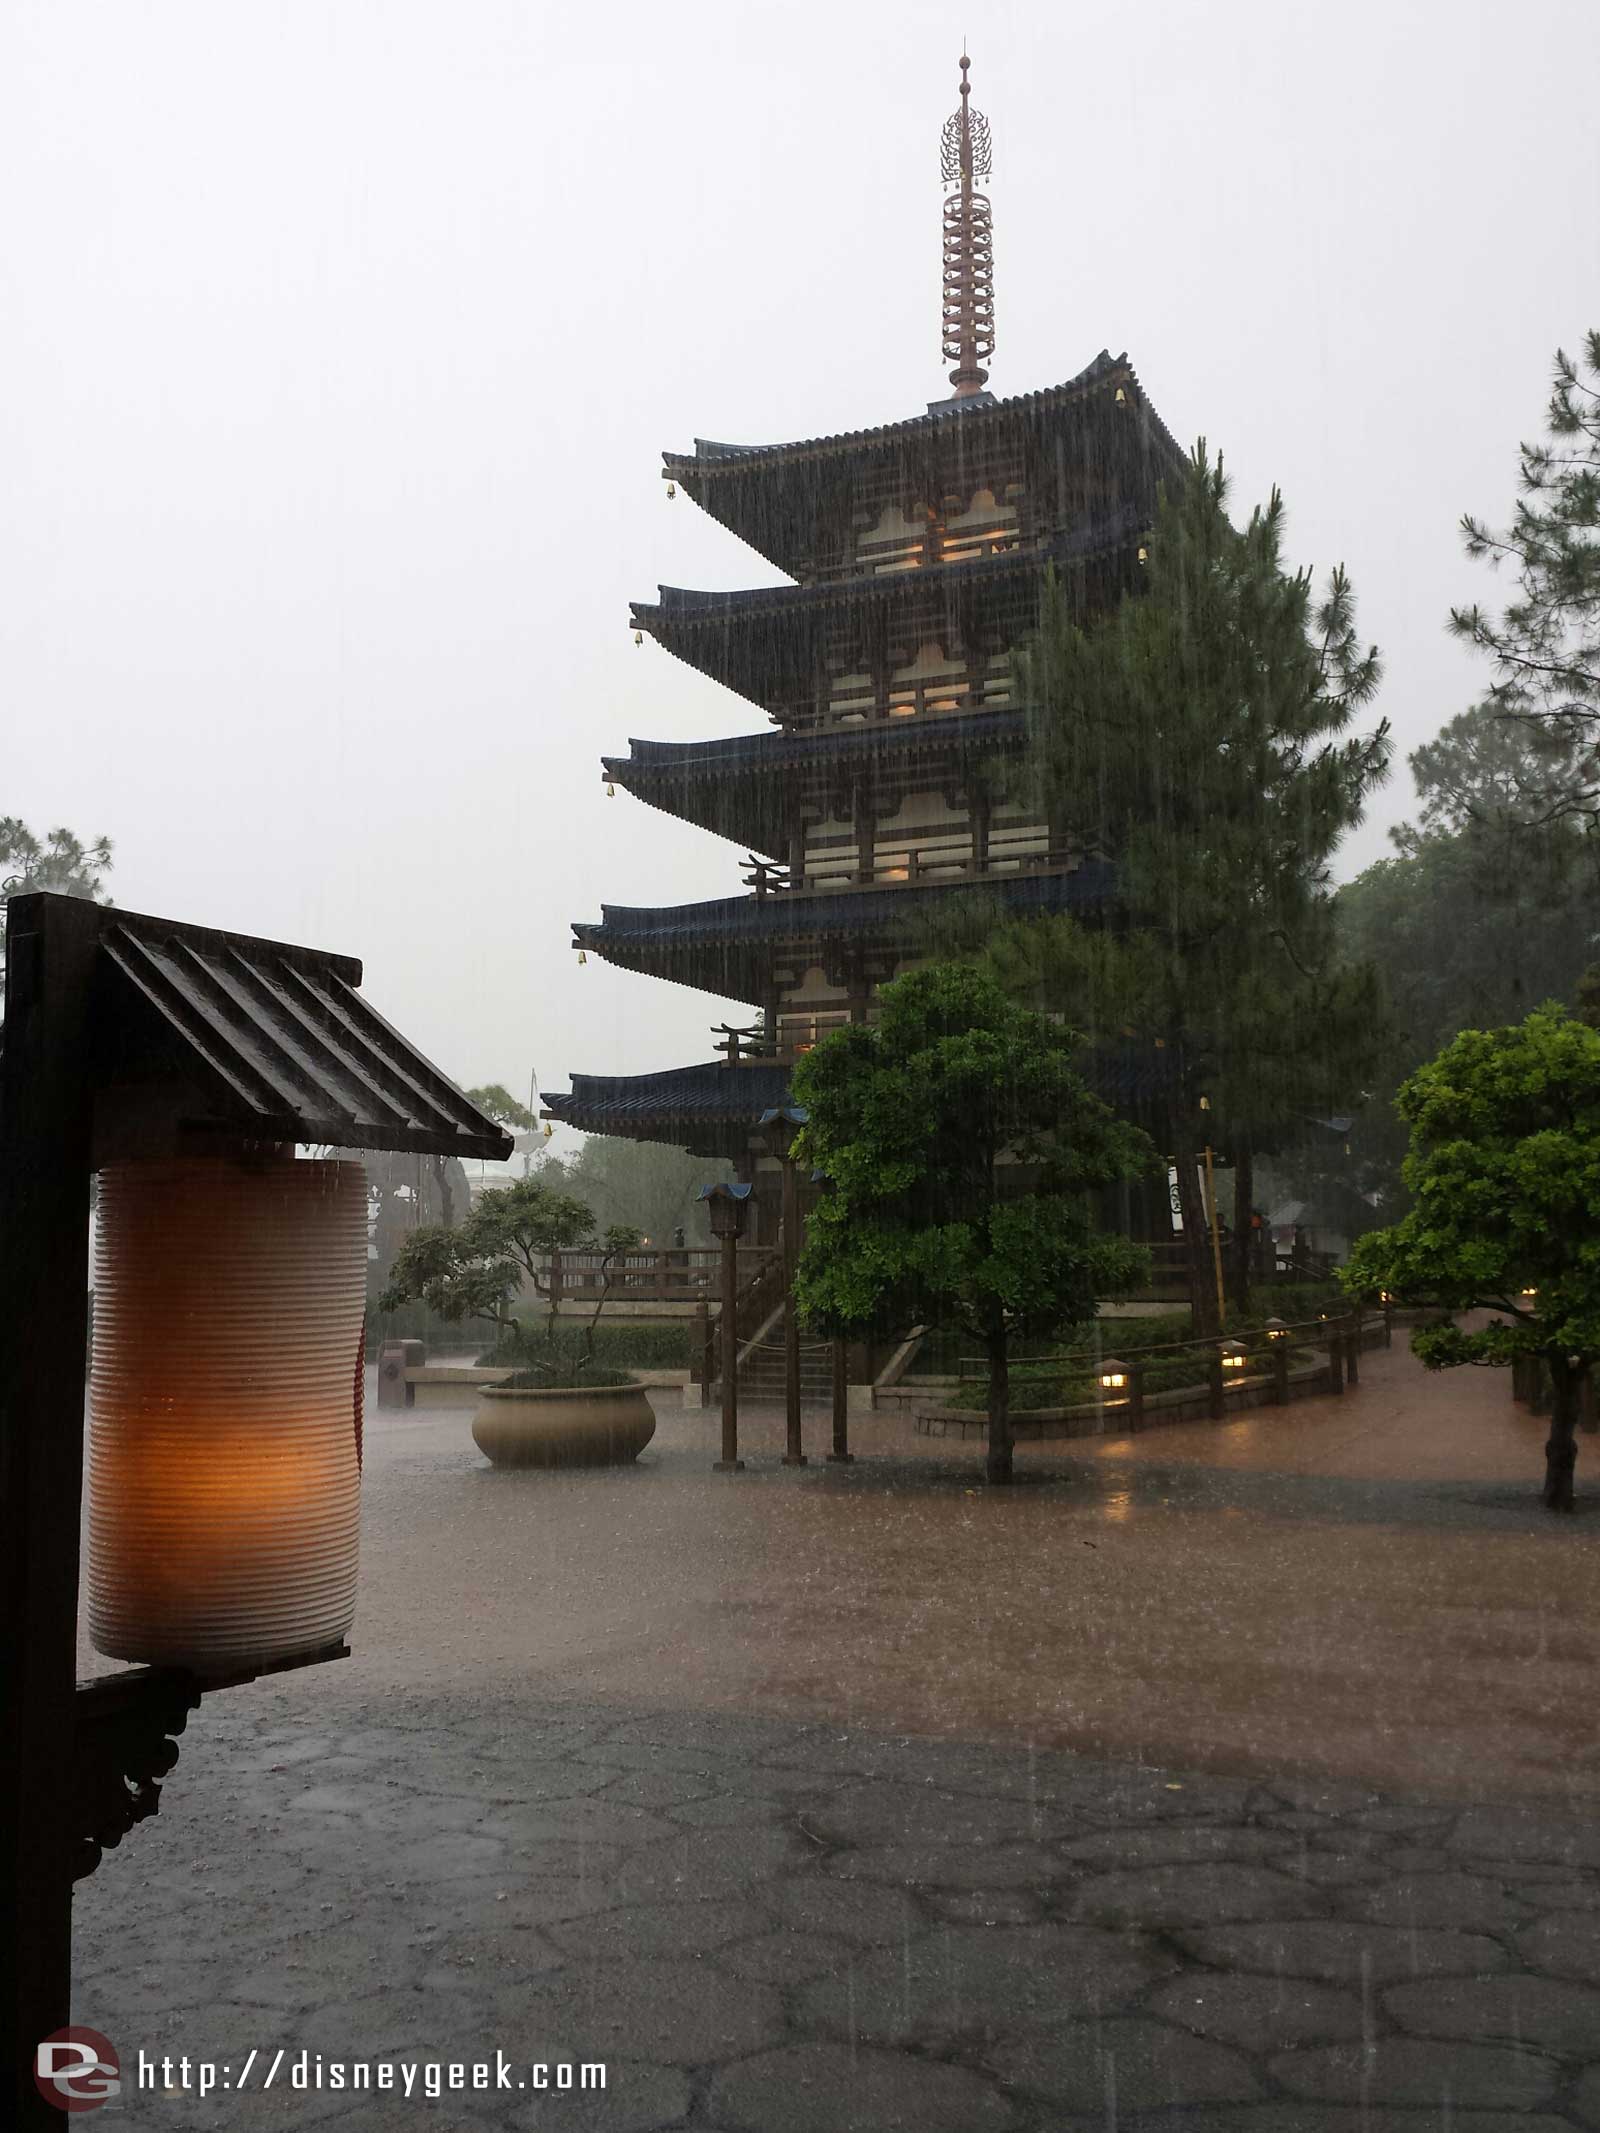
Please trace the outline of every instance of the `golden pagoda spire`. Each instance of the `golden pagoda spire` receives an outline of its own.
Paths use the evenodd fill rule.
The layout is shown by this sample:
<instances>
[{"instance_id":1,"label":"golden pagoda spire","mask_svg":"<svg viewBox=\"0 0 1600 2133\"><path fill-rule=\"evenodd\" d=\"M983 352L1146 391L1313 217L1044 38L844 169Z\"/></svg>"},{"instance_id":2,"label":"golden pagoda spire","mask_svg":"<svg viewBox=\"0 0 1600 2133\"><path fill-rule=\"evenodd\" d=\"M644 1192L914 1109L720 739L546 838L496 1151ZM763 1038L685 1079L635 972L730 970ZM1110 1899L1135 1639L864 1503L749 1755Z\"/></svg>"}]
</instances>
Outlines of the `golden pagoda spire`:
<instances>
[{"instance_id":1,"label":"golden pagoda spire","mask_svg":"<svg viewBox=\"0 0 1600 2133\"><path fill-rule=\"evenodd\" d=\"M991 208L987 195L975 189L974 179L988 177L992 169L992 142L987 117L970 106L969 59L964 50L961 60L960 108L945 121L941 137L941 174L945 185L943 255L943 357L957 366L949 375L957 399L974 395L984 388L989 374L984 367L994 349L993 249Z\"/></svg>"}]
</instances>

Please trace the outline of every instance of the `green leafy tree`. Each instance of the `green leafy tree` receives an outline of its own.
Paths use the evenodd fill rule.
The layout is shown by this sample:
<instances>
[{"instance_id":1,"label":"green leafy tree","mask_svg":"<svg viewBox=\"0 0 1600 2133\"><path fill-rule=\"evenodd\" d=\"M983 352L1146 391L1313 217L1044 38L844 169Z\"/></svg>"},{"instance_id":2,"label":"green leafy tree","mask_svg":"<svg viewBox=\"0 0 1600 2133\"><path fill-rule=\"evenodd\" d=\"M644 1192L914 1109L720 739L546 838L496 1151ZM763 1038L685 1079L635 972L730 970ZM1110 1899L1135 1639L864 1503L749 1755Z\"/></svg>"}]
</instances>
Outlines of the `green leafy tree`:
<instances>
[{"instance_id":1,"label":"green leafy tree","mask_svg":"<svg viewBox=\"0 0 1600 2133\"><path fill-rule=\"evenodd\" d=\"M1020 1335L1051 1332L1092 1319L1099 1298L1132 1285L1147 1263L1141 1249L1096 1229L1087 1206L1090 1192L1150 1167L1153 1153L1145 1136L1118 1122L1085 1085L1073 1065L1077 1038L1059 1023L1008 1000L991 977L972 967L946 964L919 969L882 988L878 1023L839 1029L796 1064L792 1090L808 1114L800 1153L823 1173L829 1187L810 1219L798 1271L797 1298L807 1319L838 1337L886 1324L955 1327L981 1343L989 1361L987 1478L1004 1483L1012 1477L1009 1344Z\"/></svg>"},{"instance_id":2,"label":"green leafy tree","mask_svg":"<svg viewBox=\"0 0 1600 2133\"><path fill-rule=\"evenodd\" d=\"M1413 1351L1433 1370L1464 1364L1506 1365L1521 1357L1539 1358L1549 1370L1554 1392L1543 1501L1552 1509L1571 1509L1581 1389L1600 1351L1600 1033L1553 1004L1538 1008L1517 1026L1465 1031L1401 1087L1396 1107L1412 1133L1404 1174L1415 1203L1398 1224L1360 1239L1342 1276L1351 1293L1368 1298L1386 1290L1404 1303L1440 1306L1452 1317L1415 1333ZM1498 1314L1487 1327L1468 1330L1456 1323L1456 1314L1485 1309Z\"/></svg>"},{"instance_id":3,"label":"green leafy tree","mask_svg":"<svg viewBox=\"0 0 1600 2133\"><path fill-rule=\"evenodd\" d=\"M731 1177L731 1168L724 1160L694 1155L680 1148L604 1135L591 1135L561 1164L562 1187L587 1203L599 1224L620 1223L637 1228L656 1248L668 1248L681 1229L687 1242L703 1245L710 1242L704 1207L698 1198L701 1186Z\"/></svg>"},{"instance_id":4,"label":"green leafy tree","mask_svg":"<svg viewBox=\"0 0 1600 2133\"><path fill-rule=\"evenodd\" d=\"M499 1350L512 1356L530 1382L600 1381L593 1365L593 1339L608 1294L614 1262L639 1244L638 1232L618 1225L599 1233L590 1209L580 1200L534 1177L483 1193L467 1218L455 1228L435 1224L413 1230L401 1246L379 1308L388 1312L416 1299L449 1322L480 1318L497 1328ZM600 1296L575 1349L559 1341L548 1263L554 1251L600 1251ZM548 1302L550 1311L542 1336L530 1335L515 1314L514 1303L527 1286Z\"/></svg>"},{"instance_id":5,"label":"green leafy tree","mask_svg":"<svg viewBox=\"0 0 1600 2133\"><path fill-rule=\"evenodd\" d=\"M1499 716L1491 702L1464 712L1409 758L1420 801L1417 819L1390 832L1397 854L1373 864L1337 893L1336 910L1344 954L1355 965L1381 963L1387 1004L1383 1022L1388 1048L1369 1085L1371 1098L1352 1127L1353 1173L1369 1203L1392 1214L1405 1197L1400 1173L1407 1135L1392 1106L1399 1083L1462 1030L1517 1022L1545 998L1572 998L1600 943L1600 839L1558 805L1560 762L1549 731Z\"/></svg>"},{"instance_id":6,"label":"green leafy tree","mask_svg":"<svg viewBox=\"0 0 1600 2133\"><path fill-rule=\"evenodd\" d=\"M1207 1141L1232 1154L1240 1197L1235 1228L1249 1229L1252 1154L1301 1129L1306 1112L1359 1089L1375 1030L1376 981L1371 970L1340 969L1328 863L1388 764L1387 728L1352 736L1349 723L1378 687L1381 661L1356 635L1354 593L1341 568L1317 601L1308 573L1283 568L1284 506L1278 493L1239 530L1229 522L1224 472L1199 445L1184 479L1160 499L1142 592L1084 626L1062 584L1047 587L1038 635L1018 658L1017 692L1029 710L1034 767L1055 836L1116 865L1116 923L1099 930L1055 919L1029 948L1018 936L996 944L994 966L1044 1004L1066 1009L1093 1034L1127 1031L1162 1045L1171 1089L1162 1131L1176 1165L1196 1324L1211 1331L1218 1321L1196 1159Z\"/></svg>"},{"instance_id":7,"label":"green leafy tree","mask_svg":"<svg viewBox=\"0 0 1600 2133\"><path fill-rule=\"evenodd\" d=\"M469 1100L496 1123L514 1132L531 1132L537 1129L538 1120L534 1112L520 1102L501 1084L488 1084L469 1089L465 1092Z\"/></svg>"},{"instance_id":8,"label":"green leafy tree","mask_svg":"<svg viewBox=\"0 0 1600 2133\"><path fill-rule=\"evenodd\" d=\"M1558 349L1546 415L1546 442L1520 445L1519 496L1510 528L1496 533L1468 514L1461 524L1468 554L1511 572L1517 593L1497 618L1476 605L1451 611L1451 629L1491 658L1497 675L1492 700L1500 714L1546 726L1570 755L1565 805L1574 813L1600 816L1600 329L1588 332L1578 361Z\"/></svg>"}]
</instances>

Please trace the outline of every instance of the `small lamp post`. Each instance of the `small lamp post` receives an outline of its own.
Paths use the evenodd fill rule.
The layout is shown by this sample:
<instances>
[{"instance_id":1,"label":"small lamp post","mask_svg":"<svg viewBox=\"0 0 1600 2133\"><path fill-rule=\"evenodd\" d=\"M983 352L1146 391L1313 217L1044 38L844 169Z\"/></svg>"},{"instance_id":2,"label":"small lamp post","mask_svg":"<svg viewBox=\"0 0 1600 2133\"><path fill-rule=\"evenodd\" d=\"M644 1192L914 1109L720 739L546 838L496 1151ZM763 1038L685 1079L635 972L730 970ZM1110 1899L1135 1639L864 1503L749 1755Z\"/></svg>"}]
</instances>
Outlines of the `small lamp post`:
<instances>
[{"instance_id":1,"label":"small lamp post","mask_svg":"<svg viewBox=\"0 0 1600 2133\"><path fill-rule=\"evenodd\" d=\"M710 1226L721 1247L721 1305L719 1339L722 1388L721 1407L721 1457L714 1464L714 1472L736 1472L744 1469L737 1453L738 1397L737 1387L738 1351L737 1318L738 1292L737 1245L743 1231L752 1189L750 1185L719 1183L701 1188L699 1197L706 1202Z\"/></svg>"},{"instance_id":2,"label":"small lamp post","mask_svg":"<svg viewBox=\"0 0 1600 2133\"><path fill-rule=\"evenodd\" d=\"M1264 1330L1268 1340L1275 1343L1287 1340L1291 1329L1281 1317L1274 1316L1265 1321Z\"/></svg>"},{"instance_id":3,"label":"small lamp post","mask_svg":"<svg viewBox=\"0 0 1600 2133\"><path fill-rule=\"evenodd\" d=\"M802 1444L798 1315L794 1295L798 1260L800 1222L797 1166L794 1157L795 1143L810 1114L803 1107L791 1105L765 1110L758 1123L769 1151L779 1159L782 1167L782 1244L784 1287L784 1321L786 1428L785 1466L802 1466L807 1463Z\"/></svg>"},{"instance_id":4,"label":"small lamp post","mask_svg":"<svg viewBox=\"0 0 1600 2133\"><path fill-rule=\"evenodd\" d=\"M1127 1387L1127 1369L1125 1364L1117 1358L1103 1358L1099 1380L1102 1390L1113 1393L1121 1393Z\"/></svg>"}]
</instances>

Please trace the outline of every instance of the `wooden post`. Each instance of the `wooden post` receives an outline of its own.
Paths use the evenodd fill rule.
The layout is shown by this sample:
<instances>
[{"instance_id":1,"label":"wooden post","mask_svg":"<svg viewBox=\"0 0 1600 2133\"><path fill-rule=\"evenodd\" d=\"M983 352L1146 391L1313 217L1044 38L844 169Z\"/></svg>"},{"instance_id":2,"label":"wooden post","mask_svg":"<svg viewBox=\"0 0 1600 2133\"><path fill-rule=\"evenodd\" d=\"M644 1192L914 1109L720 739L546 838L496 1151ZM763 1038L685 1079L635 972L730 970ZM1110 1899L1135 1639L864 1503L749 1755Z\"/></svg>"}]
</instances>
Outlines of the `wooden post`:
<instances>
[{"instance_id":1,"label":"wooden post","mask_svg":"<svg viewBox=\"0 0 1600 2133\"><path fill-rule=\"evenodd\" d=\"M1360 1367L1359 1360L1362 1320L1361 1314L1358 1310L1351 1313L1347 1323L1346 1346L1346 1378L1349 1386L1356 1386L1359 1382Z\"/></svg>"},{"instance_id":2,"label":"wooden post","mask_svg":"<svg viewBox=\"0 0 1600 2133\"><path fill-rule=\"evenodd\" d=\"M786 1447L783 1462L786 1466L802 1466L808 1463L803 1452L801 1420L800 1351L799 1322L794 1293L799 1249L799 1202L797 1165L786 1152L782 1160L782 1251L783 1255L786 1424Z\"/></svg>"},{"instance_id":3,"label":"wooden post","mask_svg":"<svg viewBox=\"0 0 1600 2133\"><path fill-rule=\"evenodd\" d=\"M1343 1339L1338 1324L1330 1319L1327 1324L1329 1382L1330 1392L1340 1394L1344 1392L1343 1359Z\"/></svg>"},{"instance_id":4,"label":"wooden post","mask_svg":"<svg viewBox=\"0 0 1600 2133\"><path fill-rule=\"evenodd\" d=\"M828 1463L853 1463L854 1457L848 1447L848 1346L843 1339L835 1339L832 1344L832 1447L827 1456Z\"/></svg>"},{"instance_id":5,"label":"wooden post","mask_svg":"<svg viewBox=\"0 0 1600 2133\"><path fill-rule=\"evenodd\" d=\"M722 1300L718 1327L721 1376L721 1458L713 1465L716 1472L742 1471L744 1463L738 1457L737 1430L738 1394L737 1390L738 1346L737 1312L738 1292L737 1238L731 1234L722 1237Z\"/></svg>"},{"instance_id":6,"label":"wooden post","mask_svg":"<svg viewBox=\"0 0 1600 2133\"><path fill-rule=\"evenodd\" d=\"M1271 1358L1273 1382L1273 1396L1275 1404L1287 1404L1289 1399L1289 1343L1286 1335L1271 1342Z\"/></svg>"},{"instance_id":7,"label":"wooden post","mask_svg":"<svg viewBox=\"0 0 1600 2133\"><path fill-rule=\"evenodd\" d=\"M1219 1224L1213 1164L1213 1151L1208 1141L1204 1149L1204 1168L1206 1209L1210 1237L1218 1319L1219 1326L1226 1323L1226 1307Z\"/></svg>"},{"instance_id":8,"label":"wooden post","mask_svg":"<svg viewBox=\"0 0 1600 2133\"><path fill-rule=\"evenodd\" d=\"M0 1466L5 1478L0 1548L5 1638L0 1694L7 1717L7 1745L0 1762L0 1942L12 1952L7 2000L7 2124L18 2129L59 2128L63 2114L43 2097L32 2079L37 2045L71 2020L71 1939L77 1760L75 1688L88 1274L88 1204L92 1156L91 993L102 915L92 903L22 895L9 906L4 1053L0 1068L0 1304L4 1366L0 1394Z\"/></svg>"},{"instance_id":9,"label":"wooden post","mask_svg":"<svg viewBox=\"0 0 1600 2133\"><path fill-rule=\"evenodd\" d=\"M990 797L980 773L975 779L969 805L972 849L972 872L980 876L988 872L991 822L991 806Z\"/></svg>"},{"instance_id":10,"label":"wooden post","mask_svg":"<svg viewBox=\"0 0 1600 2133\"><path fill-rule=\"evenodd\" d=\"M698 1378L700 1389L700 1404L703 1409L710 1404L714 1362L713 1334L708 1305L702 1297L697 1304L694 1331L694 1352L698 1360Z\"/></svg>"},{"instance_id":11,"label":"wooden post","mask_svg":"<svg viewBox=\"0 0 1600 2133\"><path fill-rule=\"evenodd\" d=\"M1212 1419L1221 1419L1225 1412L1225 1380L1221 1353L1220 1349L1214 1349L1210 1357L1208 1369L1209 1395L1209 1414Z\"/></svg>"},{"instance_id":12,"label":"wooden post","mask_svg":"<svg viewBox=\"0 0 1600 2133\"><path fill-rule=\"evenodd\" d=\"M1144 1364L1136 1359L1129 1367L1129 1423L1134 1430L1142 1427L1144 1419Z\"/></svg>"}]
</instances>

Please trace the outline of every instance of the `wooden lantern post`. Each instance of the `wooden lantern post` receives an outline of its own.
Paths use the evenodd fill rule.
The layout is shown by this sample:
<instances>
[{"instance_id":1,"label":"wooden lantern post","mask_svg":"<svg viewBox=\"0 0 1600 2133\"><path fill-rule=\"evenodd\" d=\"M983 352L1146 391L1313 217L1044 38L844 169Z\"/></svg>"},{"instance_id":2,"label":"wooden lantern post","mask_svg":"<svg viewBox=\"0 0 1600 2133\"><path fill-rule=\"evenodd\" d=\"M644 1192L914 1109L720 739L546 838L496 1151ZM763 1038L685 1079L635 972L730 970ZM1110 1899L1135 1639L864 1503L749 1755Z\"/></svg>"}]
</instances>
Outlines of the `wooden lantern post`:
<instances>
[{"instance_id":1,"label":"wooden lantern post","mask_svg":"<svg viewBox=\"0 0 1600 2133\"><path fill-rule=\"evenodd\" d=\"M75 1683L87 1340L88 1220L93 1173L105 1164L316 1145L505 1157L511 1141L358 996L362 966L352 958L148 917L52 893L13 896L8 907L4 1043L0 1064L0 1443L0 1563L5 1615L0 1681L9 1739L0 1764L0 1941L12 1959L6 1966L7 2126L55 2131L63 2111L34 2081L39 2045L71 2022L72 1886L160 1802L160 1782L177 1762L176 1739L204 1693L265 1673L347 1655L345 1644L204 1679L178 1666L135 1666L82 1685Z\"/></svg>"},{"instance_id":2,"label":"wooden lantern post","mask_svg":"<svg viewBox=\"0 0 1600 2133\"><path fill-rule=\"evenodd\" d=\"M805 1466L802 1436L799 1325L795 1294L800 1238L798 1174L794 1151L796 1141L809 1116L804 1108L791 1105L765 1110L758 1123L770 1152L778 1158L782 1167L782 1242L784 1293L783 1317L785 1358L786 1446L783 1463L788 1466Z\"/></svg>"},{"instance_id":3,"label":"wooden lantern post","mask_svg":"<svg viewBox=\"0 0 1600 2133\"><path fill-rule=\"evenodd\" d=\"M702 1188L699 1197L708 1204L709 1224L721 1247L721 1282L722 1296L719 1329L719 1346L721 1377L721 1456L714 1464L714 1472L742 1472L744 1463L738 1456L738 1334L737 1327L738 1281L737 1251L752 1190L751 1185L720 1183Z\"/></svg>"}]
</instances>

